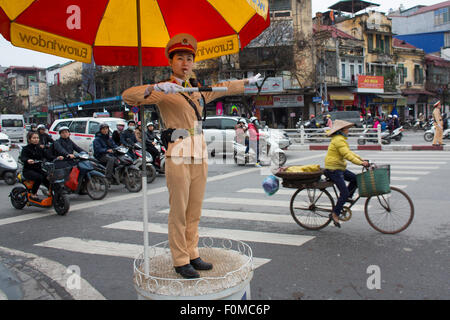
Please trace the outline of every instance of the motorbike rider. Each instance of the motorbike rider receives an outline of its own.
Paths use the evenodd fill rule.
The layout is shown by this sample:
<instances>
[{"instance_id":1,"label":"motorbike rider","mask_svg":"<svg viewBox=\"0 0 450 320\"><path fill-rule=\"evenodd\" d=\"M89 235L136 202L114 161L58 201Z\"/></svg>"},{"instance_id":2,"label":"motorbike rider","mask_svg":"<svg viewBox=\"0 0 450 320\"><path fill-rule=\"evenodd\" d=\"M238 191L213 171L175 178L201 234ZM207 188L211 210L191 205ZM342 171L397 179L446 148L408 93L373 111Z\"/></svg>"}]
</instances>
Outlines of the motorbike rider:
<instances>
[{"instance_id":1,"label":"motorbike rider","mask_svg":"<svg viewBox=\"0 0 450 320\"><path fill-rule=\"evenodd\" d=\"M391 134L395 128L394 127L394 120L392 114L390 114L388 116L387 127L389 130Z\"/></svg>"},{"instance_id":2,"label":"motorbike rider","mask_svg":"<svg viewBox=\"0 0 450 320\"><path fill-rule=\"evenodd\" d=\"M394 130L400 127L400 124L398 119L398 115L394 114L393 116Z\"/></svg>"},{"instance_id":3,"label":"motorbike rider","mask_svg":"<svg viewBox=\"0 0 450 320\"><path fill-rule=\"evenodd\" d=\"M46 173L44 172L39 164L35 163L35 161L43 161L47 160L44 150L40 147L39 142L39 133L31 131L27 135L27 140L28 144L23 148L19 157L23 164L23 171L22 173L26 180L30 180L34 182L31 192L30 199L34 201L40 201L37 195L40 185L43 184L49 189L49 182L46 177Z\"/></svg>"},{"instance_id":4,"label":"motorbike rider","mask_svg":"<svg viewBox=\"0 0 450 320\"><path fill-rule=\"evenodd\" d=\"M29 132L37 132L37 124L33 123L30 125L30 129Z\"/></svg>"},{"instance_id":5,"label":"motorbike rider","mask_svg":"<svg viewBox=\"0 0 450 320\"><path fill-rule=\"evenodd\" d=\"M247 137L246 133L248 129L246 120L244 118L240 118L242 119L239 119L235 128L236 140L237 143L248 146L248 140L245 138Z\"/></svg>"},{"instance_id":6,"label":"motorbike rider","mask_svg":"<svg viewBox=\"0 0 450 320\"><path fill-rule=\"evenodd\" d=\"M51 159L54 157L52 149L50 147L54 142L54 141L50 135L46 133L46 129L45 125L42 124L38 125L37 129L39 136L39 142L40 148L44 149L45 154L47 159Z\"/></svg>"},{"instance_id":7,"label":"motorbike rider","mask_svg":"<svg viewBox=\"0 0 450 320\"><path fill-rule=\"evenodd\" d=\"M112 133L112 138L114 142L116 145L120 145L121 144L120 139L120 137L125 127L125 122L121 121L117 123L116 126L117 129Z\"/></svg>"},{"instance_id":8,"label":"motorbike rider","mask_svg":"<svg viewBox=\"0 0 450 320\"><path fill-rule=\"evenodd\" d=\"M315 117L314 113L313 115L312 113L310 116L310 121L309 125L305 126L308 128L316 129L317 127L317 123Z\"/></svg>"},{"instance_id":9,"label":"motorbike rider","mask_svg":"<svg viewBox=\"0 0 450 320\"><path fill-rule=\"evenodd\" d=\"M55 155L64 157L65 161L64 161L67 166L74 166L76 163L71 159L75 158L74 152L82 152L83 150L70 139L70 129L66 126L61 126L58 131L60 136L61 137L54 142L54 147Z\"/></svg>"},{"instance_id":10,"label":"motorbike rider","mask_svg":"<svg viewBox=\"0 0 450 320\"><path fill-rule=\"evenodd\" d=\"M259 122L257 118L254 116L250 118L250 123L248 124L249 142L249 146L256 154L256 158L257 156L255 167L260 167L259 151L260 147L260 135L258 125L259 127Z\"/></svg>"},{"instance_id":11,"label":"motorbike rider","mask_svg":"<svg viewBox=\"0 0 450 320\"><path fill-rule=\"evenodd\" d=\"M109 127L107 123L102 123L99 128L99 132L96 133L94 141L93 140L94 157L102 163L106 165L106 178L110 179L113 174L114 164L116 159L113 149L118 147L117 146L109 135Z\"/></svg>"},{"instance_id":12,"label":"motorbike rider","mask_svg":"<svg viewBox=\"0 0 450 320\"><path fill-rule=\"evenodd\" d=\"M424 126L425 122L425 118L423 114L424 113L419 113L418 119L419 123L419 127L422 128Z\"/></svg>"},{"instance_id":13,"label":"motorbike rider","mask_svg":"<svg viewBox=\"0 0 450 320\"><path fill-rule=\"evenodd\" d=\"M151 154L153 159L152 162L153 164L155 160L159 155L159 151L156 149L155 144L156 146L155 138L158 142L160 140L154 131L154 124L153 122L149 122L146 126L147 127L146 136L146 147L147 151Z\"/></svg>"},{"instance_id":14,"label":"motorbike rider","mask_svg":"<svg viewBox=\"0 0 450 320\"><path fill-rule=\"evenodd\" d=\"M133 120L129 120L127 124L127 129L123 131L120 137L120 144L127 147L133 146L134 144L138 142L136 136L135 132L136 128L136 122ZM135 160L137 157L130 149L130 153L129 151L128 154L131 158Z\"/></svg>"}]
</instances>

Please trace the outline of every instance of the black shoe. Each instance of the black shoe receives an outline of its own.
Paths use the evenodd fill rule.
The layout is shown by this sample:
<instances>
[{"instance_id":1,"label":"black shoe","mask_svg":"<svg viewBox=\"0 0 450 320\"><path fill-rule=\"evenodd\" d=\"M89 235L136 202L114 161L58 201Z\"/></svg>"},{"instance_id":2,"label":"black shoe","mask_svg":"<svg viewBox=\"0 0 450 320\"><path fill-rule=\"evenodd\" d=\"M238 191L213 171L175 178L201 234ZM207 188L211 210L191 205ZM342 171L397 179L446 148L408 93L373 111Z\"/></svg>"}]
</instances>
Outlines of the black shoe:
<instances>
[{"instance_id":1,"label":"black shoe","mask_svg":"<svg viewBox=\"0 0 450 320\"><path fill-rule=\"evenodd\" d=\"M184 278L190 279L195 278L199 278L200 276L200 274L196 271L194 269L192 265L190 264L186 264L186 265L175 267L175 271L181 275Z\"/></svg>"},{"instance_id":2,"label":"black shoe","mask_svg":"<svg viewBox=\"0 0 450 320\"><path fill-rule=\"evenodd\" d=\"M199 270L211 270L213 267L214 266L210 263L205 262L199 257L193 260L190 260L190 264L192 265L194 269Z\"/></svg>"}]
</instances>

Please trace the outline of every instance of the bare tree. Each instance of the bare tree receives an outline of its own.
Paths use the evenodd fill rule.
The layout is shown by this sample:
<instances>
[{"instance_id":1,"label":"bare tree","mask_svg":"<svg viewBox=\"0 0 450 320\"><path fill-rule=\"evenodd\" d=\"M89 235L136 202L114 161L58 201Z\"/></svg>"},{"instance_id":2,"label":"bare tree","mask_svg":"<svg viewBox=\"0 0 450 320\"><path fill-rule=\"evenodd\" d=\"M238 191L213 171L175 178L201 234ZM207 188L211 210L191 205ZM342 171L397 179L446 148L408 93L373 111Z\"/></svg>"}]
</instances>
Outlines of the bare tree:
<instances>
[{"instance_id":1,"label":"bare tree","mask_svg":"<svg viewBox=\"0 0 450 320\"><path fill-rule=\"evenodd\" d=\"M21 114L25 112L25 107L22 103L22 101L16 94L10 85L6 81L1 83L0 84L0 113L9 114L7 113L17 114Z\"/></svg>"}]
</instances>

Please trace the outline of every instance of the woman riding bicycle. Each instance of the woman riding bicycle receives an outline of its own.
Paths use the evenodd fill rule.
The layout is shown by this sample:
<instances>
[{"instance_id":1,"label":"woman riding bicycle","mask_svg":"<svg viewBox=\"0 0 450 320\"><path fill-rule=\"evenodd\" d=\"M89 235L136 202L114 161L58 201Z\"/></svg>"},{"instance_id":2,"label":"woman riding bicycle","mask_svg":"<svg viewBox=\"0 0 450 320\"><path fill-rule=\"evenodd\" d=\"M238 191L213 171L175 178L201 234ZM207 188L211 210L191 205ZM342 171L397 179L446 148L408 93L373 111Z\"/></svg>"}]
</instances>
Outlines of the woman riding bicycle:
<instances>
[{"instance_id":1,"label":"woman riding bicycle","mask_svg":"<svg viewBox=\"0 0 450 320\"><path fill-rule=\"evenodd\" d=\"M340 192L339 198L333 211L330 216L336 226L340 228L339 217L344 206L345 202L352 202L353 195L357 188L356 175L350 171L346 169L347 165L346 160L350 161L356 165L369 166L368 162L363 160L360 156L352 152L349 148L347 140L349 129L355 124L342 120L336 120L333 124L332 128L327 132L327 135L332 137L325 160L325 176L335 183ZM350 182L348 186L346 185L345 180Z\"/></svg>"}]
</instances>

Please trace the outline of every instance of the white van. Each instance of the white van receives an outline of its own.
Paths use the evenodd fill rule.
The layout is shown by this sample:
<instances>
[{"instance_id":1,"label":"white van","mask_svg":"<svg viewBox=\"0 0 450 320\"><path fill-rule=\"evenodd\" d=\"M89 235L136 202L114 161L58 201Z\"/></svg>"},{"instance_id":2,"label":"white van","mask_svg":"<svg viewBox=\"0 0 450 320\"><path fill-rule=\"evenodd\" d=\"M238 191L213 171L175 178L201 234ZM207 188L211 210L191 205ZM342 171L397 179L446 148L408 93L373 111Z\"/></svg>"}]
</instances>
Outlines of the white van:
<instances>
[{"instance_id":1,"label":"white van","mask_svg":"<svg viewBox=\"0 0 450 320\"><path fill-rule=\"evenodd\" d=\"M0 114L0 131L8 136L12 140L17 140L21 142L24 142L26 132L25 127L24 119L23 115L19 114Z\"/></svg>"},{"instance_id":2,"label":"white van","mask_svg":"<svg viewBox=\"0 0 450 320\"><path fill-rule=\"evenodd\" d=\"M87 117L80 117L82 118L59 119L54 121L49 130L49 134L52 136L53 140L59 139L59 128L65 126L69 127L71 140L81 148L87 152L90 152L89 148L95 137L95 134L99 131L100 123L108 123L111 133L117 129L116 124L120 122L122 123L126 123L123 119L119 118L107 117L103 118Z\"/></svg>"}]
</instances>

